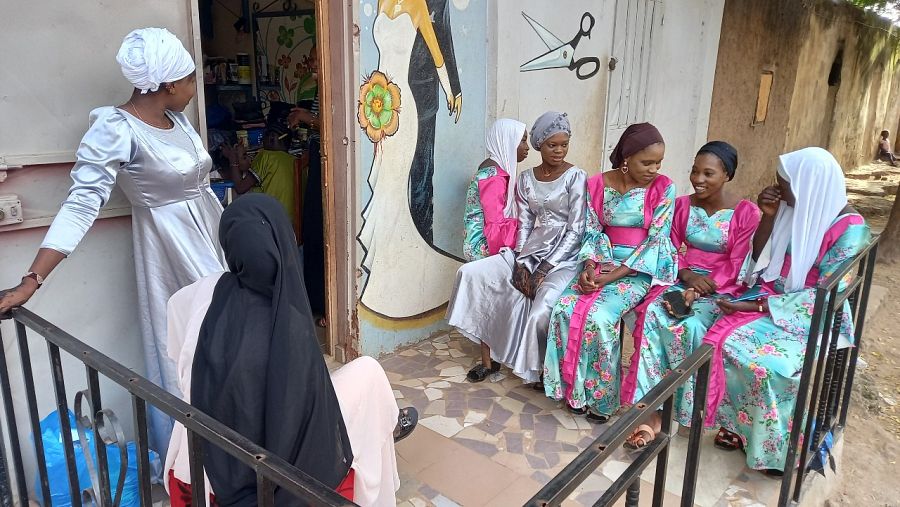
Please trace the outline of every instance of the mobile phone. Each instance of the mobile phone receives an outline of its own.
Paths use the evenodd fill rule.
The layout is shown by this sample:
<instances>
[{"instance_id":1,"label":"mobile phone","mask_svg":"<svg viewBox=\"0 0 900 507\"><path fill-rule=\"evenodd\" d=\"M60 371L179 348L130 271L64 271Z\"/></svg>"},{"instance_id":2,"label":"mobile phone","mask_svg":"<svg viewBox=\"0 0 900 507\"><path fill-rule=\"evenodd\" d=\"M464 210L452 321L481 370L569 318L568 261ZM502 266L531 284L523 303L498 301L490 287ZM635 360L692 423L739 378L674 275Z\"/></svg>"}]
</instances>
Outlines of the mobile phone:
<instances>
[{"instance_id":1,"label":"mobile phone","mask_svg":"<svg viewBox=\"0 0 900 507\"><path fill-rule=\"evenodd\" d=\"M663 297L664 301L668 303L671 309L672 314L677 318L682 319L687 317L693 314L693 310L685 304L683 293L678 291L673 291L671 292L667 292Z\"/></svg>"}]
</instances>

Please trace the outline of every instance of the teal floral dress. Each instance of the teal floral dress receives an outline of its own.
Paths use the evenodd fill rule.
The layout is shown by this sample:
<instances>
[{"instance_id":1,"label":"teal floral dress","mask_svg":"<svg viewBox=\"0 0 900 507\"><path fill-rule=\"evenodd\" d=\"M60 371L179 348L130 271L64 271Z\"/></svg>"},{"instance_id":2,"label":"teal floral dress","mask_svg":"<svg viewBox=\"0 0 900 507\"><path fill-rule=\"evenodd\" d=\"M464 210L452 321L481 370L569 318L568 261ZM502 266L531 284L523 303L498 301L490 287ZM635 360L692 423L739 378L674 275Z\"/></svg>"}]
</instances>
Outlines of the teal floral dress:
<instances>
[{"instance_id":1,"label":"teal floral dress","mask_svg":"<svg viewBox=\"0 0 900 507\"><path fill-rule=\"evenodd\" d=\"M518 222L516 217L507 218L504 214L510 175L500 167L494 165L478 169L467 190L464 220L465 234L463 246L463 255L467 261L479 260L498 253L502 247L512 248L515 244Z\"/></svg>"},{"instance_id":2,"label":"teal floral dress","mask_svg":"<svg viewBox=\"0 0 900 507\"><path fill-rule=\"evenodd\" d=\"M783 470L793 418L815 298L815 286L845 266L871 239L870 229L859 214L849 213L838 217L824 238L820 256L807 278L805 290L784 293L784 285L790 266L788 250L781 277L773 282L756 285L751 291L767 291L768 314L739 312L723 317L710 329L704 342L721 346L721 357L724 368L723 379L711 374L707 425L715 423L740 436L746 453L746 463L750 468ZM852 342L855 332L848 302L844 303L840 335L843 339ZM841 283L844 288L851 277Z\"/></svg>"},{"instance_id":3,"label":"teal floral dress","mask_svg":"<svg viewBox=\"0 0 900 507\"><path fill-rule=\"evenodd\" d=\"M733 209L721 209L710 215L702 208L691 204L691 195L677 198L672 229L672 242L678 249L678 270L687 269L713 280L718 288L716 293L696 300L691 307L692 314L684 319L675 319L663 307L663 296L670 292L682 292L687 288L682 283L653 287L647 297L626 319L633 318L634 355L622 387L622 402L630 404L646 395L671 369L675 368L701 344L707 330L722 313L715 301L719 298L738 295L743 289L738 280L760 218L759 208L750 201L743 200ZM694 384L692 379L677 391L675 398L675 418L681 425L690 426L693 409Z\"/></svg>"},{"instance_id":4,"label":"teal floral dress","mask_svg":"<svg viewBox=\"0 0 900 507\"><path fill-rule=\"evenodd\" d=\"M621 364L619 322L623 315L637 305L648 292L654 279L662 283L674 283L677 271L676 252L670 238L676 186L666 177L660 174L648 188L634 188L623 195L604 185L602 173L588 181L588 197L590 204L586 220L586 230L579 260L629 266L635 273L606 286L592 294L581 294L576 287L578 278L574 278L561 296L552 313L544 366L545 395L556 400L566 399L573 408L587 407L599 414L610 415L620 406L620 368Z\"/></svg>"}]
</instances>

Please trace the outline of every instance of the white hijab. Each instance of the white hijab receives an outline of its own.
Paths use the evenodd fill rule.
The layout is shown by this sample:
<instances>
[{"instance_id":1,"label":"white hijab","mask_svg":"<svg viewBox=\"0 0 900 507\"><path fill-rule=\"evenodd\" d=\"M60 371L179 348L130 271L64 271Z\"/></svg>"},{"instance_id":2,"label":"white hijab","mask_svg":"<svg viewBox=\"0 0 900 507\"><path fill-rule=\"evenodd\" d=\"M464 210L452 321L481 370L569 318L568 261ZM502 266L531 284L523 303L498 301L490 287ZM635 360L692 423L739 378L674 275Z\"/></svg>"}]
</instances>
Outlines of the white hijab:
<instances>
[{"instance_id":1,"label":"white hijab","mask_svg":"<svg viewBox=\"0 0 900 507\"><path fill-rule=\"evenodd\" d=\"M807 275L817 259L824 236L840 213L848 204L843 171L833 155L823 148L811 147L788 153L780 156L779 175L790 183L791 191L796 199L793 208L782 201L776 217L772 233L764 251L757 265L757 272L762 271L763 281L774 281L780 276L788 246L791 250L791 267L786 280L785 291L790 292L803 289Z\"/></svg>"},{"instance_id":2,"label":"white hijab","mask_svg":"<svg viewBox=\"0 0 900 507\"><path fill-rule=\"evenodd\" d=\"M489 158L495 162L509 175L509 179L504 214L506 218L515 218L517 214L515 202L515 186L517 174L517 150L526 130L526 125L515 119L497 119L487 131L485 143Z\"/></svg>"},{"instance_id":3,"label":"white hijab","mask_svg":"<svg viewBox=\"0 0 900 507\"><path fill-rule=\"evenodd\" d=\"M150 27L134 30L125 37L116 58L126 79L143 94L158 91L160 84L177 81L195 72L195 61L177 37L166 29Z\"/></svg>"}]
</instances>

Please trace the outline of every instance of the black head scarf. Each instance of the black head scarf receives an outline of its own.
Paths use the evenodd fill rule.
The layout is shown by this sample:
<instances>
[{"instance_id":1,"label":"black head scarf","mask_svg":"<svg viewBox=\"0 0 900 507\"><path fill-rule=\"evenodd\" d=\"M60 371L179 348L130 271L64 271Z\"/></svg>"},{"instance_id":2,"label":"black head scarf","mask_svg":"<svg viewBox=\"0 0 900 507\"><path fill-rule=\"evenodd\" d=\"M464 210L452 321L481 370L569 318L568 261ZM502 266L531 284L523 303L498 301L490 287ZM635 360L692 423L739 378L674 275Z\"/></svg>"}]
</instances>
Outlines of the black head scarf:
<instances>
[{"instance_id":1,"label":"black head scarf","mask_svg":"<svg viewBox=\"0 0 900 507\"><path fill-rule=\"evenodd\" d=\"M723 165L724 169L728 176L729 181L733 179L735 175L738 162L738 157L737 150L729 143L722 141L711 141L701 147L697 154L709 153L719 158Z\"/></svg>"},{"instance_id":2,"label":"black head scarf","mask_svg":"<svg viewBox=\"0 0 900 507\"><path fill-rule=\"evenodd\" d=\"M337 398L315 334L313 320L303 282L296 241L291 225L280 204L274 198L261 194L249 194L238 199L225 210L221 218L219 234L230 272L223 274L216 286L210 306L202 325L192 368L191 402L196 407L330 487L335 488L348 473L353 457ZM249 506L257 504L256 477L252 470L213 445L203 442L204 464L218 504L225 506ZM299 500L278 489L276 493L276 505L302 505Z\"/></svg>"},{"instance_id":3,"label":"black head scarf","mask_svg":"<svg viewBox=\"0 0 900 507\"><path fill-rule=\"evenodd\" d=\"M641 123L637 124L633 124L626 128L610 156L610 160L613 168L621 168L627 158L654 144L660 143L664 142L663 137L656 127L649 123Z\"/></svg>"}]
</instances>

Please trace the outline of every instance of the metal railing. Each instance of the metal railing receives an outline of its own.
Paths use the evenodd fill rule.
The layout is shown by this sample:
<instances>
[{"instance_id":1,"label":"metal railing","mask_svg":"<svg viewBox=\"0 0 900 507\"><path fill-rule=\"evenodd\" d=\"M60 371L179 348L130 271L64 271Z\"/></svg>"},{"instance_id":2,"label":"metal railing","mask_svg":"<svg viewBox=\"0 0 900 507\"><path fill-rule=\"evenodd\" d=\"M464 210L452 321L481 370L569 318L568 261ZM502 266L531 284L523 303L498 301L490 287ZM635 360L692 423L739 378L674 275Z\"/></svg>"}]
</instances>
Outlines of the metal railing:
<instances>
[{"instance_id":1,"label":"metal railing","mask_svg":"<svg viewBox=\"0 0 900 507\"><path fill-rule=\"evenodd\" d=\"M778 504L782 506L800 502L805 479L829 433L836 442L841 435L847 420L847 415L865 321L879 238L875 237L849 264L816 286L816 295L795 408L787 453ZM843 306L848 300L854 325L854 346L838 349L838 343L843 315ZM841 282L848 274L854 274L852 282L841 290Z\"/></svg>"},{"instance_id":2,"label":"metal railing","mask_svg":"<svg viewBox=\"0 0 900 507\"><path fill-rule=\"evenodd\" d=\"M662 427L653 441L634 455L634 460L594 505L599 506L611 506L625 493L627 506L636 506L638 502L641 472L656 458L656 467L652 505L657 506L663 505L671 435L674 396L677 390L696 374L692 420L685 466L682 499L682 506L693 506L695 494L700 451L700 440L702 435L712 346L703 344L643 397L640 401L621 416L533 497L526 505L532 507L558 506L606 460L622 445L637 425L643 423L662 405Z\"/></svg>"},{"instance_id":3,"label":"metal railing","mask_svg":"<svg viewBox=\"0 0 900 507\"><path fill-rule=\"evenodd\" d=\"M26 327L40 334L47 344L68 474L69 493L74 507L90 502L95 505L116 506L121 497L127 459L125 438L113 411L103 408L100 387L100 375L123 387L130 394L134 424L141 507L151 507L151 475L149 459L147 409L150 405L183 424L187 428L193 505L206 505L202 444L203 440L223 450L256 472L258 505L273 506L276 487L312 506L351 506L355 505L328 487L219 422L26 309L12 309L23 378L40 488L35 494L43 500L43 506L52 505ZM0 435L0 501L1 505L27 504L28 494L19 434L12 397L7 353L0 346L0 385L8 435ZM84 364L88 388L75 396L76 428L90 472L92 488L80 491L75 455L62 362L62 351ZM111 487L107 451L108 445L115 445L122 458L115 490ZM95 470L85 433L88 429L94 432ZM11 464L6 464L6 443L10 449ZM81 413L86 406L89 412L86 416Z\"/></svg>"}]
</instances>

